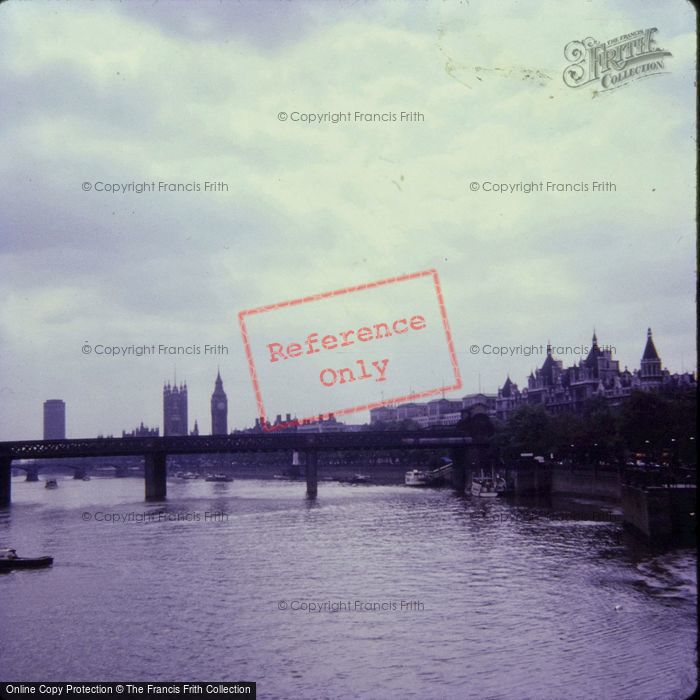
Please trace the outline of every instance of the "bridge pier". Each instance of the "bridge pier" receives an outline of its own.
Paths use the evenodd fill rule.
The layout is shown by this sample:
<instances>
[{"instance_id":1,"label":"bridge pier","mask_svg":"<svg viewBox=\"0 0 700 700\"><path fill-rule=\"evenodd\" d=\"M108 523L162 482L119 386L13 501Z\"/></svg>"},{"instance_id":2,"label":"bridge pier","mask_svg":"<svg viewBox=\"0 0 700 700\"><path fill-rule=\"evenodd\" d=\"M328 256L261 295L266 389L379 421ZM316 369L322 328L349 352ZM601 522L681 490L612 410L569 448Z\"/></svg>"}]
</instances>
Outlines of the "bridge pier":
<instances>
[{"instance_id":1,"label":"bridge pier","mask_svg":"<svg viewBox=\"0 0 700 700\"><path fill-rule=\"evenodd\" d=\"M87 470L84 467L80 467L75 469L74 476L73 478L77 480L84 479L87 474Z\"/></svg>"},{"instance_id":2,"label":"bridge pier","mask_svg":"<svg viewBox=\"0 0 700 700\"><path fill-rule=\"evenodd\" d=\"M148 453L144 455L145 487L145 499L148 501L160 501L166 499L166 466L167 456L165 453L157 452L155 453Z\"/></svg>"},{"instance_id":3,"label":"bridge pier","mask_svg":"<svg viewBox=\"0 0 700 700\"><path fill-rule=\"evenodd\" d=\"M455 491L459 494L463 494L465 491L468 454L468 447L456 447L452 449L452 484Z\"/></svg>"},{"instance_id":4,"label":"bridge pier","mask_svg":"<svg viewBox=\"0 0 700 700\"><path fill-rule=\"evenodd\" d=\"M299 453L296 449L292 453L292 462L290 470L289 475L294 478L298 478L300 475L300 468Z\"/></svg>"},{"instance_id":5,"label":"bridge pier","mask_svg":"<svg viewBox=\"0 0 700 700\"><path fill-rule=\"evenodd\" d=\"M305 456L305 467L307 491L307 498L314 499L317 497L318 473L318 452L315 450L307 450Z\"/></svg>"},{"instance_id":6,"label":"bridge pier","mask_svg":"<svg viewBox=\"0 0 700 700\"><path fill-rule=\"evenodd\" d=\"M7 507L11 504L11 477L12 457L1 456L0 459L0 508Z\"/></svg>"},{"instance_id":7,"label":"bridge pier","mask_svg":"<svg viewBox=\"0 0 700 700\"><path fill-rule=\"evenodd\" d=\"M30 482L38 482L39 480L38 467L34 467L26 470L26 477L25 481Z\"/></svg>"}]
</instances>

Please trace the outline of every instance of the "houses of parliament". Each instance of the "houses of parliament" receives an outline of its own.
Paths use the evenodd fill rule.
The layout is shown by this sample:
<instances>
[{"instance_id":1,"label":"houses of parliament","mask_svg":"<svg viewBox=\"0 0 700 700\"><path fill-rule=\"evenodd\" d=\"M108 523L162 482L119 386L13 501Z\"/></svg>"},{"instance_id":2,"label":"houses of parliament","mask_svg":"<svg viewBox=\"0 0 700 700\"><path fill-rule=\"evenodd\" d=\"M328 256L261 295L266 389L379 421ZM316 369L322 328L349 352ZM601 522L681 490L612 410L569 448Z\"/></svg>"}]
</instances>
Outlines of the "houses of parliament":
<instances>
[{"instance_id":1,"label":"houses of parliament","mask_svg":"<svg viewBox=\"0 0 700 700\"><path fill-rule=\"evenodd\" d=\"M173 436L200 435L198 423L195 419L193 430L188 433L188 391L186 382L181 384L166 382L163 388L163 416L164 436ZM224 435L228 434L227 416L228 412L227 396L224 390L221 375L217 372L214 389L210 400L211 412L211 435Z\"/></svg>"}]
</instances>

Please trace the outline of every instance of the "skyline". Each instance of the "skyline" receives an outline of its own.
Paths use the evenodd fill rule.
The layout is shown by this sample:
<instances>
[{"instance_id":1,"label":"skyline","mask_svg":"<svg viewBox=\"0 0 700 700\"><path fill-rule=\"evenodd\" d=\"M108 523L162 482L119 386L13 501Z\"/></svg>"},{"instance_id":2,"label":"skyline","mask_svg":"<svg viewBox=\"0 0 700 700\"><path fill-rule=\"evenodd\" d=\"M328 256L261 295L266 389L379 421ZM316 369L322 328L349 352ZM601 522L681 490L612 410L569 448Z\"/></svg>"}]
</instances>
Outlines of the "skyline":
<instances>
[{"instance_id":1,"label":"skyline","mask_svg":"<svg viewBox=\"0 0 700 700\"><path fill-rule=\"evenodd\" d=\"M154 377L187 376L193 386L207 386L215 364L220 364L231 401L230 424L242 425L258 413L237 321L239 311L429 269L438 271L465 392L497 389L507 375L524 378L543 357L471 355L470 346L588 345L594 327L601 343L614 346L621 365L636 366L646 327L653 327L665 365L678 371L696 369L695 290L695 18L690 4L658 5L626 1L578 3L466 3L449 1L436 3L283 3L271 14L255 2L179 4L175 13L158 4L71 4L52 14L31 3L2 3L0 30L3 105L0 210L0 440L37 434L38 409L27 397L63 397L71 407L68 421L89 435L120 430L134 421L134 401L150 423L160 412L147 388ZM565 46L586 36L604 41L656 26L655 44L668 52L665 72L608 91L564 84ZM226 346L226 355L110 357L82 354L83 345ZM422 121L301 122L291 116L345 112L375 115L418 111ZM140 193L125 186L152 182L168 186ZM439 348L427 344L419 359L429 366ZM384 319L387 309L377 304L367 322ZM613 183L615 190L593 191L592 182ZM204 395L192 415L208 416ZM541 182L560 186L533 190L525 185ZM227 185L205 191L205 182Z\"/></svg>"},{"instance_id":2,"label":"skyline","mask_svg":"<svg viewBox=\"0 0 700 700\"><path fill-rule=\"evenodd\" d=\"M58 399L66 402L66 434L68 438L75 437L119 436L124 431L129 432L141 424L147 428L159 428L160 435L164 435L163 390L166 386L185 386L187 390L190 419L187 428L188 435L197 421L200 435L210 435L210 402L221 372L220 365L216 366L216 374L211 383L212 389L209 393L191 389L195 385L185 377L178 379L176 369L171 380L163 379L155 403L150 396L151 392L144 387L144 393L149 393L149 398L145 403L141 400L141 405L149 405L148 417L136 416L123 425L110 430L99 431L93 435L71 431L70 402L63 397ZM445 398L458 398L481 393L495 396L508 378L522 388L527 388L527 374L515 376L508 372L495 388L475 387L469 392L466 382L461 391L445 392ZM568 367L585 358L590 348L590 340L588 346L578 345L585 351L573 361L569 361L566 355L562 356L558 355L556 346L551 347L554 358L564 362L564 367ZM369 411L342 417L341 421L348 424L362 424L369 423ZM229 432L252 428L257 417L254 413L241 423L229 421ZM633 371L639 368L647 340L646 332L636 363L625 363L620 361L620 368L628 368ZM684 373L681 368L669 367L665 361L663 352L659 351L663 369L668 369L672 375ZM284 408L269 411L267 419L273 422L278 413L284 417L287 412ZM231 401L231 393L227 391L225 378L221 377L228 400L229 416L236 403ZM206 406L206 411L193 410L192 406ZM546 352L540 362L532 366L534 370L541 365L546 357ZM600 350L610 349L609 345L599 343ZM13 439L40 439L29 436L21 436ZM158 404L158 410L153 414L153 403ZM614 359L619 359L613 346L612 351ZM46 397L43 401L54 400L58 397ZM536 347L547 348L547 342ZM427 398L416 403L428 403ZM655 336L654 343L658 346L659 340ZM529 360L540 355L530 355ZM693 370L693 374L697 377L697 372ZM234 411L234 415L240 414Z\"/></svg>"}]
</instances>

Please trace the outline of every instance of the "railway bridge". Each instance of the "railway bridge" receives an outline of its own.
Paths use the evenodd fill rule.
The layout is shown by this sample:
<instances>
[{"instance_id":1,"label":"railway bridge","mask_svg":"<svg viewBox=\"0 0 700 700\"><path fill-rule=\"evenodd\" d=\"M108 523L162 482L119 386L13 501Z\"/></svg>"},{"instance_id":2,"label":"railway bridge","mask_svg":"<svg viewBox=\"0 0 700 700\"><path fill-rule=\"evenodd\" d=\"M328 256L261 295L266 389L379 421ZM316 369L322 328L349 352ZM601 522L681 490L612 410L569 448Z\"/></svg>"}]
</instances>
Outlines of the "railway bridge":
<instances>
[{"instance_id":1,"label":"railway bridge","mask_svg":"<svg viewBox=\"0 0 700 700\"><path fill-rule=\"evenodd\" d=\"M409 450L420 449L445 450L450 453L453 464L453 487L460 493L464 492L468 462L487 447L487 441L471 437L456 429L425 429L409 431L368 431L328 433L309 433L274 431L259 433L238 433L222 436L131 437L0 442L0 508L11 504L11 472L14 460L27 460L67 458L137 456L144 459L145 499L149 501L163 500L167 497L166 464L168 455L211 454L231 454L269 452L304 453L306 460L306 490L308 498L315 498L318 490L318 452Z\"/></svg>"}]
</instances>

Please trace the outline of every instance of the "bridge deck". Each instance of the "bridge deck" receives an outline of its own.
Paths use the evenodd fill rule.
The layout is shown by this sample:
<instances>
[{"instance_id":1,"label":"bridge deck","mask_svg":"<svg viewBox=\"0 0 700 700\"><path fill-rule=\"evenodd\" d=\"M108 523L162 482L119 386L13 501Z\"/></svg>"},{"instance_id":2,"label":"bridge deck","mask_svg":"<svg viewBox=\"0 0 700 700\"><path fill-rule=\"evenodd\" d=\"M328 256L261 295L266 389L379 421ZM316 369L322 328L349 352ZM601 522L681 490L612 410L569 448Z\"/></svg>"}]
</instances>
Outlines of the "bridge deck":
<instances>
[{"instance_id":1,"label":"bridge deck","mask_svg":"<svg viewBox=\"0 0 700 700\"><path fill-rule=\"evenodd\" d=\"M273 432L257 434L236 434L224 436L184 436L133 438L105 438L0 442L0 459L44 459L70 457L143 455L156 453L173 454L240 453L248 452L374 450L425 449L476 446L472 438L456 431L364 431L353 433L295 433Z\"/></svg>"},{"instance_id":2,"label":"bridge deck","mask_svg":"<svg viewBox=\"0 0 700 700\"><path fill-rule=\"evenodd\" d=\"M280 432L235 434L226 436L186 436L134 438L110 438L0 442L0 508L11 503L11 468L13 460L92 457L103 456L143 456L144 464L146 500L162 500L166 498L166 460L168 455L293 451L306 453L307 496L315 499L317 491L317 463L319 451L438 449L451 448L460 467L453 469L455 489L463 492L465 455L468 449L485 447L485 443L476 444L472 439L455 430L423 430L419 431L365 431L353 433L292 433Z\"/></svg>"}]
</instances>

